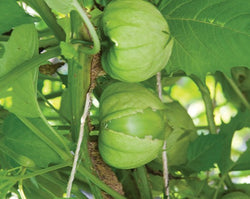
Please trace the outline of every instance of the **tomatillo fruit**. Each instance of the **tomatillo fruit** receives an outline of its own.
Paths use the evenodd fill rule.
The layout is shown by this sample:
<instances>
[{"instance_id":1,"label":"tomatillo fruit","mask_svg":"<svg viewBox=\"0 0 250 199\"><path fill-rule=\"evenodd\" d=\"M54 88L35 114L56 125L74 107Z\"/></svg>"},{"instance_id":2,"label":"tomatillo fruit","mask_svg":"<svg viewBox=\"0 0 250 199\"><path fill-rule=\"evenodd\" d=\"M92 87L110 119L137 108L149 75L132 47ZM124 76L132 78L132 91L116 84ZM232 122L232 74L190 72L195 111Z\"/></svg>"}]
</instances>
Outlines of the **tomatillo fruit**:
<instances>
[{"instance_id":1,"label":"tomatillo fruit","mask_svg":"<svg viewBox=\"0 0 250 199\"><path fill-rule=\"evenodd\" d=\"M102 59L102 65L104 69L112 78L127 82L139 82L150 78L165 67L170 57L172 50L173 40L170 36L169 28L165 19L157 8L151 3L141 0L113 0L105 7L101 22L104 38L109 41L107 46L103 48Z\"/></svg>"},{"instance_id":2,"label":"tomatillo fruit","mask_svg":"<svg viewBox=\"0 0 250 199\"><path fill-rule=\"evenodd\" d=\"M166 121L165 106L155 94L141 85L134 83L128 83L118 82L107 87L102 94L100 101L100 122L101 124L98 145L100 153L104 161L111 166L122 169L129 169L139 167L151 161L157 157L162 148L164 138L166 134L167 125Z\"/></svg>"}]
</instances>

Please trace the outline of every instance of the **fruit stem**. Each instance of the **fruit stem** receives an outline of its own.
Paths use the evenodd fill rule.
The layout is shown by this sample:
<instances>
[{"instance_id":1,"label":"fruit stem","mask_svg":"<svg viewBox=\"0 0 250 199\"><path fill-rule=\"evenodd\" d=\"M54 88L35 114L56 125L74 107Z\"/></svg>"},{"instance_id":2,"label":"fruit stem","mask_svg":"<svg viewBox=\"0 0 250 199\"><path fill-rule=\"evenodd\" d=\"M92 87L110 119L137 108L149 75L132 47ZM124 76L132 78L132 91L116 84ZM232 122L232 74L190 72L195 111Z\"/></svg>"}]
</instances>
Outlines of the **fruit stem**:
<instances>
[{"instance_id":1,"label":"fruit stem","mask_svg":"<svg viewBox=\"0 0 250 199\"><path fill-rule=\"evenodd\" d=\"M141 166L141 167L136 168L134 172L133 172L138 188L139 189L141 198L146 199L152 199L152 194L150 184L148 180L147 172L145 166Z\"/></svg>"}]
</instances>

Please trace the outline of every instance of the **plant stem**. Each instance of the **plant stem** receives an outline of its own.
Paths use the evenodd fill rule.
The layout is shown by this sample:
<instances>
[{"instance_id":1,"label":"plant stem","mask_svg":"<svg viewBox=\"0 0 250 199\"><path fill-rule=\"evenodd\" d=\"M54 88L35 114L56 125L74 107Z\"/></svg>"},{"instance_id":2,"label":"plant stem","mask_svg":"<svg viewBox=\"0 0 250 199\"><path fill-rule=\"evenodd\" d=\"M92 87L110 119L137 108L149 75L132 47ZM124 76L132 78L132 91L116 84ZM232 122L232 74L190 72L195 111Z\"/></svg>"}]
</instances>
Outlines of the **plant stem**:
<instances>
[{"instance_id":1,"label":"plant stem","mask_svg":"<svg viewBox=\"0 0 250 199\"><path fill-rule=\"evenodd\" d=\"M93 184L97 185L99 188L103 190L107 193L112 196L116 199L126 199L125 197L121 195L117 192L104 183L95 176L90 173L86 168L81 165L79 167L79 173L80 173L85 177L90 180Z\"/></svg>"},{"instance_id":2,"label":"plant stem","mask_svg":"<svg viewBox=\"0 0 250 199\"><path fill-rule=\"evenodd\" d=\"M229 175L230 174L226 174L224 182L226 185L228 189L233 189L234 187L234 185Z\"/></svg>"},{"instance_id":3,"label":"plant stem","mask_svg":"<svg viewBox=\"0 0 250 199\"><path fill-rule=\"evenodd\" d=\"M136 171L135 169L134 175L138 188L140 192L140 197L144 199L152 199L152 194L150 184L149 184L146 170L144 166L136 168Z\"/></svg>"},{"instance_id":4,"label":"plant stem","mask_svg":"<svg viewBox=\"0 0 250 199\"><path fill-rule=\"evenodd\" d=\"M216 199L219 192L220 188L222 185L226 176L226 174L222 176L219 182L219 184L214 194L213 199Z\"/></svg>"},{"instance_id":5,"label":"plant stem","mask_svg":"<svg viewBox=\"0 0 250 199\"><path fill-rule=\"evenodd\" d=\"M190 76L190 77L195 83L199 89L201 93L205 106L207 119L208 123L209 130L211 134L216 134L217 132L216 125L214 120L213 109L213 105L212 100L210 96L210 93L208 88L197 76L193 75Z\"/></svg>"},{"instance_id":6,"label":"plant stem","mask_svg":"<svg viewBox=\"0 0 250 199\"><path fill-rule=\"evenodd\" d=\"M164 180L165 194L167 197L167 198L171 197L168 195L170 194L169 191L169 179L168 175L169 177L168 166L167 156L166 147L166 140L164 140L163 148L162 152L163 168L163 176Z\"/></svg>"},{"instance_id":7,"label":"plant stem","mask_svg":"<svg viewBox=\"0 0 250 199\"><path fill-rule=\"evenodd\" d=\"M158 72L156 77L157 79L157 86L158 96L162 102L162 89L161 76L161 72Z\"/></svg>"},{"instance_id":8,"label":"plant stem","mask_svg":"<svg viewBox=\"0 0 250 199\"><path fill-rule=\"evenodd\" d=\"M168 163L167 158L166 145L166 143L167 145L166 140L164 140L164 142L162 150L162 154L163 170L163 174L165 190L165 195L166 195L168 199L169 197L169 180ZM162 91L161 76L161 72L158 72L156 78L157 76L157 85L158 95L161 101L163 100L162 97Z\"/></svg>"},{"instance_id":9,"label":"plant stem","mask_svg":"<svg viewBox=\"0 0 250 199\"><path fill-rule=\"evenodd\" d=\"M39 127L35 126L30 120L24 117L20 116L17 117L28 127L28 128L32 130L32 132L36 135L42 140L52 149L64 160L66 160L70 159L70 155L64 151L59 147L50 139L40 131Z\"/></svg>"},{"instance_id":10,"label":"plant stem","mask_svg":"<svg viewBox=\"0 0 250 199\"><path fill-rule=\"evenodd\" d=\"M47 28L46 29L38 31L39 38L40 37L51 37L53 34L51 30L52 29Z\"/></svg>"},{"instance_id":11,"label":"plant stem","mask_svg":"<svg viewBox=\"0 0 250 199\"><path fill-rule=\"evenodd\" d=\"M250 109L250 105L247 100L244 96L240 90L234 82L233 80L228 77L224 74L223 74L225 78L236 93L243 104L247 109Z\"/></svg>"},{"instance_id":12,"label":"plant stem","mask_svg":"<svg viewBox=\"0 0 250 199\"><path fill-rule=\"evenodd\" d=\"M79 4L77 0L73 0L73 4L76 10L79 14L83 20L87 27L92 38L94 44L92 49L84 47L83 48L84 52L87 54L97 54L100 50L100 42L97 34L94 27L90 21L84 10L82 9L80 4Z\"/></svg>"},{"instance_id":13,"label":"plant stem","mask_svg":"<svg viewBox=\"0 0 250 199\"><path fill-rule=\"evenodd\" d=\"M22 199L26 199L26 197L23 190L23 179L21 179L18 184L18 188L21 198ZM23 175L25 173L26 169L23 169L22 173L20 174Z\"/></svg>"},{"instance_id":14,"label":"plant stem","mask_svg":"<svg viewBox=\"0 0 250 199\"><path fill-rule=\"evenodd\" d=\"M61 151L65 154L64 157L65 159L63 160L66 160L72 157L70 155L70 150L66 143L65 142L62 136L59 135L50 125L40 109L40 117L43 121L46 126L47 126L50 131L60 142L63 146L65 150L66 151Z\"/></svg>"},{"instance_id":15,"label":"plant stem","mask_svg":"<svg viewBox=\"0 0 250 199\"><path fill-rule=\"evenodd\" d=\"M60 164L52 166L47 168L34 171L34 172L23 175L22 175L15 177L6 177L6 179L13 179L15 181L23 180L27 179L40 175L53 171L66 167L70 166L71 165L71 161L68 161L64 162Z\"/></svg>"},{"instance_id":16,"label":"plant stem","mask_svg":"<svg viewBox=\"0 0 250 199\"><path fill-rule=\"evenodd\" d=\"M70 197L71 193L72 186L74 179L77 168L77 167L79 156L81 145L83 139L84 131L85 122L88 115L89 110L91 102L90 93L87 93L85 103L84 112L81 118L80 132L79 133L77 145L74 157L74 159L70 176L67 187L67 192L66 197Z\"/></svg>"},{"instance_id":17,"label":"plant stem","mask_svg":"<svg viewBox=\"0 0 250 199\"><path fill-rule=\"evenodd\" d=\"M39 47L42 48L40 47L45 48L56 46L59 45L59 41L55 38L47 38L49 39L45 39L39 40Z\"/></svg>"},{"instance_id":18,"label":"plant stem","mask_svg":"<svg viewBox=\"0 0 250 199\"><path fill-rule=\"evenodd\" d=\"M39 14L48 26L52 31L57 39L60 41L64 41L66 37L66 35L62 28L58 24L56 20L56 19L55 15L51 12L51 10L48 6L44 1L45 0L24 0L24 2L25 2L35 9Z\"/></svg>"},{"instance_id":19,"label":"plant stem","mask_svg":"<svg viewBox=\"0 0 250 199\"><path fill-rule=\"evenodd\" d=\"M33 57L32 59L28 60L17 66L11 70L6 74L1 77L0 78L0 90L2 90L6 87L9 86L9 82L12 82L16 80L16 78L26 73L30 70L36 67L40 67L38 66L41 65L47 62L48 59L59 56L61 53L59 46L44 53Z\"/></svg>"},{"instance_id":20,"label":"plant stem","mask_svg":"<svg viewBox=\"0 0 250 199\"><path fill-rule=\"evenodd\" d=\"M40 95L41 99L49 105L62 119L69 124L70 124L70 121L57 110L48 100L41 92L37 91L39 97Z\"/></svg>"}]
</instances>

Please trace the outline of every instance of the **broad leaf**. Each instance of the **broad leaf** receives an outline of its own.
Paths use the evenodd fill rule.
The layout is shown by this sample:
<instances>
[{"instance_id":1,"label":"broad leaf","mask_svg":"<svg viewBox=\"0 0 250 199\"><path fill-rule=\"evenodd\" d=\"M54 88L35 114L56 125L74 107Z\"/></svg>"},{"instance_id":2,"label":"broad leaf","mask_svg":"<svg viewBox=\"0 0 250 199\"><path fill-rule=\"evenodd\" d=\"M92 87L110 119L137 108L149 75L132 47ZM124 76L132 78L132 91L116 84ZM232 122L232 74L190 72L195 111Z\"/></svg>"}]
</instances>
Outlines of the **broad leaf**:
<instances>
[{"instance_id":1,"label":"broad leaf","mask_svg":"<svg viewBox=\"0 0 250 199\"><path fill-rule=\"evenodd\" d=\"M73 4L74 0L45 0L45 1L48 5L51 8L55 10L64 14L68 14L71 10L75 9L74 8Z\"/></svg>"},{"instance_id":2,"label":"broad leaf","mask_svg":"<svg viewBox=\"0 0 250 199\"><path fill-rule=\"evenodd\" d=\"M170 192L176 193L175 189L176 190L178 190L178 196L181 198L200 199L208 198L212 198L215 190L208 186L206 180L199 180L194 178L192 179L183 180L175 179L171 179L170 182Z\"/></svg>"},{"instance_id":3,"label":"broad leaf","mask_svg":"<svg viewBox=\"0 0 250 199\"><path fill-rule=\"evenodd\" d=\"M38 68L33 67L35 68L21 76L17 76L15 82L9 82L9 86L0 91L0 104L10 111L18 115L29 117L36 117L40 114L37 102L36 89L37 76L37 72ZM37 32L33 24L27 24L16 27L12 33L10 38L6 46L5 53L3 57L0 61L0 77L5 75L20 64L25 61L31 59L34 55L38 54L38 37Z\"/></svg>"},{"instance_id":4,"label":"broad leaf","mask_svg":"<svg viewBox=\"0 0 250 199\"><path fill-rule=\"evenodd\" d=\"M246 170L250 170L250 139L247 143L248 148L247 149L240 157L237 161L234 166L231 170L233 171Z\"/></svg>"},{"instance_id":5,"label":"broad leaf","mask_svg":"<svg viewBox=\"0 0 250 199\"><path fill-rule=\"evenodd\" d=\"M243 190L244 192L250 196L250 184L248 183L244 183L246 184L235 184L235 188L239 190Z\"/></svg>"},{"instance_id":6,"label":"broad leaf","mask_svg":"<svg viewBox=\"0 0 250 199\"><path fill-rule=\"evenodd\" d=\"M194 141L197 137L196 131L195 127L191 118L184 107L182 107L179 103L174 101L170 103L166 103L166 111L168 123L171 126L172 130L170 134L168 135L166 139L167 145L166 149L167 151L168 162L168 166L175 166L183 164L187 162L187 151L188 147L190 144L190 142Z\"/></svg>"},{"instance_id":7,"label":"broad leaf","mask_svg":"<svg viewBox=\"0 0 250 199\"><path fill-rule=\"evenodd\" d=\"M0 3L0 34L1 34L8 31L12 28L19 25L23 24L32 23L34 22L34 19L32 17L25 13L25 12L17 3L17 1L13 0L1 0Z\"/></svg>"},{"instance_id":8,"label":"broad leaf","mask_svg":"<svg viewBox=\"0 0 250 199\"><path fill-rule=\"evenodd\" d=\"M57 163L61 161L60 157L58 155L47 143L42 140L36 135L24 124L16 117L13 115L11 115L5 119L3 128L3 132L4 136L3 139L4 145L8 147L11 150L17 152L21 156L25 156L29 158L39 167L47 167L49 163ZM40 130L45 131L49 131L47 130L45 124L38 119L34 119L34 124L38 125ZM51 136L51 139L55 140L55 143L59 141ZM17 157L10 157L14 159ZM20 160L15 160L18 162Z\"/></svg>"},{"instance_id":9,"label":"broad leaf","mask_svg":"<svg viewBox=\"0 0 250 199\"><path fill-rule=\"evenodd\" d=\"M231 67L238 66L245 66L250 67L250 30L249 26L250 22L250 1L246 0L202 0L204 1L198 0L171 0L167 1L161 1L159 8L168 22L171 34L174 39L174 45L171 57L167 67L167 72L182 70L189 74L194 74L203 78L203 79L208 72L212 73L218 70L223 72L229 74Z\"/></svg>"},{"instance_id":10,"label":"broad leaf","mask_svg":"<svg viewBox=\"0 0 250 199\"><path fill-rule=\"evenodd\" d=\"M195 172L204 171L214 167L214 163L218 163L217 162L221 157L222 153L220 152L222 151L221 144L223 140L223 137L219 135L214 135L211 134L207 135L202 135L197 138L193 143L191 143L188 149L188 162L187 166L190 170Z\"/></svg>"},{"instance_id":11,"label":"broad leaf","mask_svg":"<svg viewBox=\"0 0 250 199\"><path fill-rule=\"evenodd\" d=\"M63 178L58 175L58 173L52 172L51 173L43 175L37 176L31 181L32 180L27 180L23 182L24 192L25 194L27 199L51 199L55 199L60 196L62 196L65 190L65 183L66 183Z\"/></svg>"},{"instance_id":12,"label":"broad leaf","mask_svg":"<svg viewBox=\"0 0 250 199\"><path fill-rule=\"evenodd\" d=\"M221 125L221 129L219 133L223 136L223 142L221 143L222 147L222 152L223 156L220 159L218 163L220 169L222 173L227 172L233 165L234 164L230 158L231 150L231 144L233 136L235 132L236 131L241 129L245 127L249 127L250 125L250 112L248 111L244 111L246 112L239 112L235 117L231 119L230 123ZM242 163L248 160L249 162L249 159L246 154L244 157L240 157L241 161L241 165ZM249 153L248 151L248 155L249 157ZM245 154L247 152L246 150Z\"/></svg>"}]
</instances>

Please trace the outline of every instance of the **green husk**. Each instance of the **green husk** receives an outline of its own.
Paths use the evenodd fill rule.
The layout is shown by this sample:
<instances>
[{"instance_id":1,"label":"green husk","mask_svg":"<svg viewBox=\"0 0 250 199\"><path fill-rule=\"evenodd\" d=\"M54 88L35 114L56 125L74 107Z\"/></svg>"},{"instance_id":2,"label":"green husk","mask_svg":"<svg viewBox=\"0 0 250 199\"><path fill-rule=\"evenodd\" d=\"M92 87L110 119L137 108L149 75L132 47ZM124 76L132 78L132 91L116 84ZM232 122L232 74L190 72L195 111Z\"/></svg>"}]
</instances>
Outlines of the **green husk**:
<instances>
[{"instance_id":1,"label":"green husk","mask_svg":"<svg viewBox=\"0 0 250 199\"><path fill-rule=\"evenodd\" d=\"M114 0L105 8L102 20L102 26L104 35L109 42L109 45L103 49L102 60L102 65L105 70L112 78L127 82L139 82L148 79L164 68L168 61L172 51L173 41L170 36L168 24L162 15L155 6L148 2L140 0Z\"/></svg>"},{"instance_id":2,"label":"green husk","mask_svg":"<svg viewBox=\"0 0 250 199\"><path fill-rule=\"evenodd\" d=\"M107 87L102 94L100 102L100 111L101 131L99 137L99 150L104 161L111 166L124 169L139 167L151 161L156 158L161 150L163 144L163 140L166 134L166 119L165 106L154 93L139 84L118 82Z\"/></svg>"}]
</instances>

